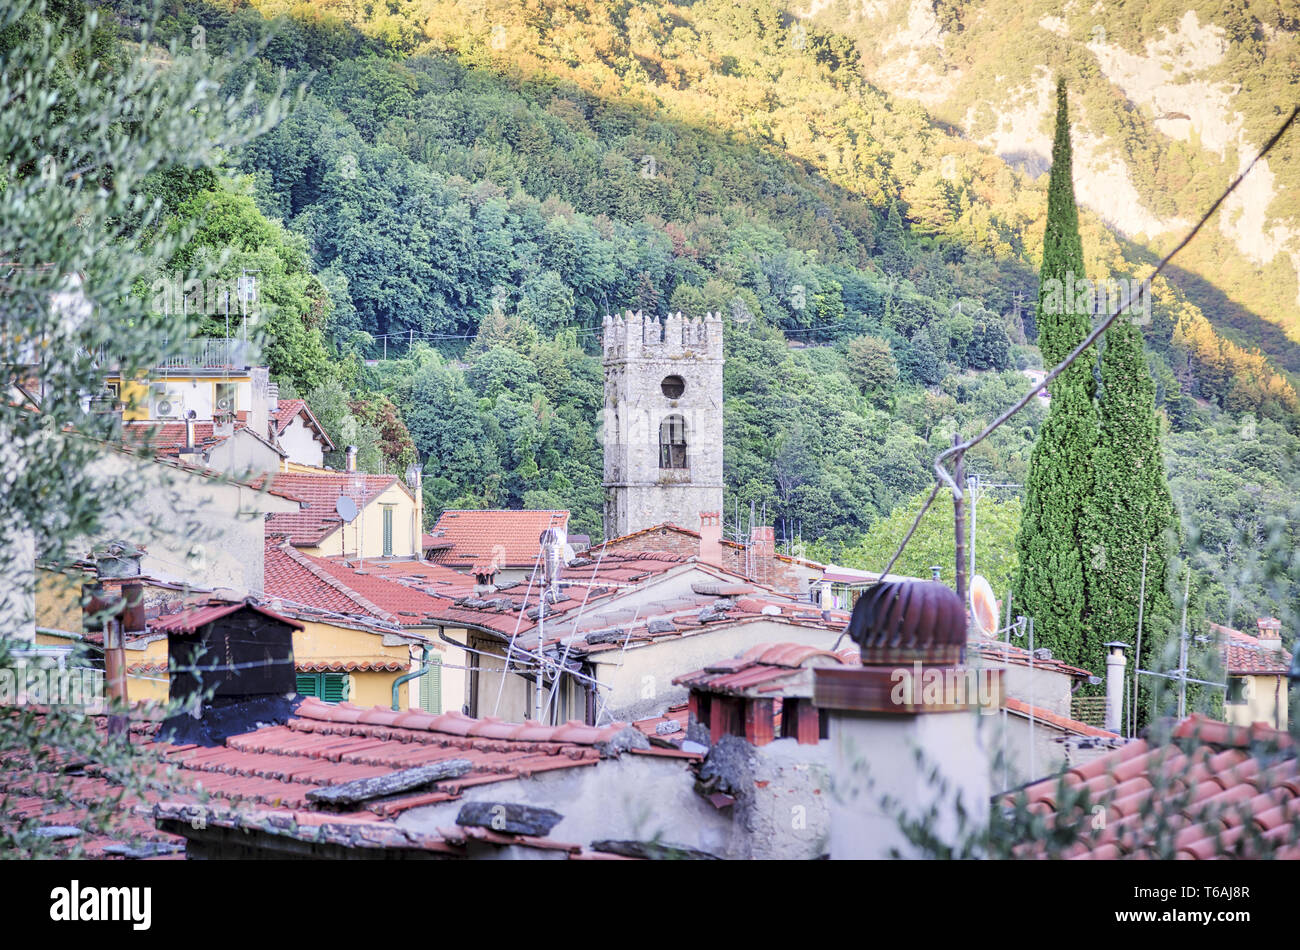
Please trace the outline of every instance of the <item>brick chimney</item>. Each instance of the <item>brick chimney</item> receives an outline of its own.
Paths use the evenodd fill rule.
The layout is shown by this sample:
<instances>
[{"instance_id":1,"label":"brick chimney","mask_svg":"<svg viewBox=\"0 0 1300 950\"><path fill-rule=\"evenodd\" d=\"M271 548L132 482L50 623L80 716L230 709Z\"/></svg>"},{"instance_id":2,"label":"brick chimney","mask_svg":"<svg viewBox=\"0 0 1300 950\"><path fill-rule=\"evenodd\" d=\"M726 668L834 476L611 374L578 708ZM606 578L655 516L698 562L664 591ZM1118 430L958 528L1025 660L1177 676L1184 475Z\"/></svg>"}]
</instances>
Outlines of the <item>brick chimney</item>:
<instances>
[{"instance_id":1,"label":"brick chimney","mask_svg":"<svg viewBox=\"0 0 1300 950\"><path fill-rule=\"evenodd\" d=\"M722 549L721 542L722 532L720 512L700 512L700 538L699 561L722 566Z\"/></svg>"},{"instance_id":2,"label":"brick chimney","mask_svg":"<svg viewBox=\"0 0 1300 950\"><path fill-rule=\"evenodd\" d=\"M1280 620L1271 617L1257 619L1258 637L1261 647L1267 650L1282 651L1281 626Z\"/></svg>"},{"instance_id":3,"label":"brick chimney","mask_svg":"<svg viewBox=\"0 0 1300 950\"><path fill-rule=\"evenodd\" d=\"M770 578L773 571L773 561L775 557L775 537L773 526L752 526L746 557L746 575L760 583L766 583Z\"/></svg>"}]
</instances>

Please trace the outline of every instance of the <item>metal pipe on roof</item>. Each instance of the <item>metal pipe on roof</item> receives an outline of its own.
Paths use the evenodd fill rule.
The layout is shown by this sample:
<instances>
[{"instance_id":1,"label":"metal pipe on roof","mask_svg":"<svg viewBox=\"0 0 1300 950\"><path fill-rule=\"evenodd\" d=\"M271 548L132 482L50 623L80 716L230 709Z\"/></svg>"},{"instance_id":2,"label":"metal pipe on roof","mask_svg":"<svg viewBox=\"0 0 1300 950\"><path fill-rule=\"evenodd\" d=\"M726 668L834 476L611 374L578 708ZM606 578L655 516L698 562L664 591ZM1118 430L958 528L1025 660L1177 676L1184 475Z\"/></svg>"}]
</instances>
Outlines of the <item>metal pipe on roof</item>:
<instances>
[{"instance_id":1,"label":"metal pipe on roof","mask_svg":"<svg viewBox=\"0 0 1300 950\"><path fill-rule=\"evenodd\" d=\"M399 687L405 683L423 676L432 670L432 666L429 661L429 649L427 645L422 645L421 666L419 670L400 676L393 681L392 688L392 702L391 707L393 711L400 711L399 702Z\"/></svg>"}]
</instances>

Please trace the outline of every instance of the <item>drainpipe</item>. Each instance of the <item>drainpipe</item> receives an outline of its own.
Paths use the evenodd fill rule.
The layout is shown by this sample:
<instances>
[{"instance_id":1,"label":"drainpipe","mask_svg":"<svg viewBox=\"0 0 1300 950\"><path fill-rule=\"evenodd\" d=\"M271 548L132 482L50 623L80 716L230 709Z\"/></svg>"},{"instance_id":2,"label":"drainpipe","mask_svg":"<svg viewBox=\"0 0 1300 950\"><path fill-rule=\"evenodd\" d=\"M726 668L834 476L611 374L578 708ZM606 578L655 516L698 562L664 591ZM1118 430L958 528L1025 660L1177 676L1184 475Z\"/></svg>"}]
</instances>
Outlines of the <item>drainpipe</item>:
<instances>
[{"instance_id":1,"label":"drainpipe","mask_svg":"<svg viewBox=\"0 0 1300 950\"><path fill-rule=\"evenodd\" d=\"M105 680L110 709L107 724L107 732L110 739L122 740L128 735L129 721L126 712L128 700L123 642L124 638L124 625L120 615L105 621L104 630L105 660Z\"/></svg>"},{"instance_id":2,"label":"drainpipe","mask_svg":"<svg viewBox=\"0 0 1300 950\"><path fill-rule=\"evenodd\" d=\"M432 668L429 662L429 645L422 645L421 669L405 674L394 680L392 687L392 711L400 711L399 700L399 690L401 685L407 682L418 678L429 672Z\"/></svg>"}]
</instances>

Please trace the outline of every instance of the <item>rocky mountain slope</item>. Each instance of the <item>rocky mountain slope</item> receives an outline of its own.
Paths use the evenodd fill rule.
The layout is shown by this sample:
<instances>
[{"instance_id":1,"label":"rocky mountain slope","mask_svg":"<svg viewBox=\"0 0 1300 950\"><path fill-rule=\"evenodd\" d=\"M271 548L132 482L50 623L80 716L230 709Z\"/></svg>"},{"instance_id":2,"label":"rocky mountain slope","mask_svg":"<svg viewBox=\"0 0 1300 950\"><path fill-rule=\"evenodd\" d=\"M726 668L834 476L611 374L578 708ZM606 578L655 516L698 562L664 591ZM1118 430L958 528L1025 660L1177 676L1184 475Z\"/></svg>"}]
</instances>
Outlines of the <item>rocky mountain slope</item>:
<instances>
[{"instance_id":1,"label":"rocky mountain slope","mask_svg":"<svg viewBox=\"0 0 1300 950\"><path fill-rule=\"evenodd\" d=\"M935 117L1034 177L1046 171L1049 159L1053 77L1060 73L1070 79L1076 104L1075 169L1078 199L1121 235L1156 254L1169 248L1231 178L1245 167L1300 97L1300 9L1277 1L1182 0L1127 6L1113 3L1048 0L994 0L977 4L961 0L816 0L796 12L819 27L846 32L858 43L866 78L892 94L917 100ZM1182 286L1221 329L1241 343L1260 346L1294 372L1298 367L1292 343L1300 338L1300 136L1292 135L1250 174L1195 245L1181 256Z\"/></svg>"}]
</instances>

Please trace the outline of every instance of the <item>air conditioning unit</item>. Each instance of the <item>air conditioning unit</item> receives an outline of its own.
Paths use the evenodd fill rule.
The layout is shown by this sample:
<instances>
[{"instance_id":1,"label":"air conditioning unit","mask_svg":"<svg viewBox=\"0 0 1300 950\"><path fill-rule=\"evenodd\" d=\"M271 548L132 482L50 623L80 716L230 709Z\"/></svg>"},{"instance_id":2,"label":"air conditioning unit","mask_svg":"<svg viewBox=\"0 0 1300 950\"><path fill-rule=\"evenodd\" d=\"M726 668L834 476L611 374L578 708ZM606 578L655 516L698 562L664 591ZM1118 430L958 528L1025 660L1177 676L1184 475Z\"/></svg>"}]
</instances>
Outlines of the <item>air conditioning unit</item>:
<instances>
[{"instance_id":1,"label":"air conditioning unit","mask_svg":"<svg viewBox=\"0 0 1300 950\"><path fill-rule=\"evenodd\" d=\"M183 416L184 410L182 395L178 390L166 390L159 393L155 393L152 410L152 415L156 418L179 418Z\"/></svg>"}]
</instances>

